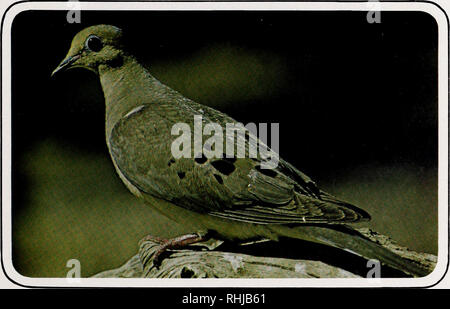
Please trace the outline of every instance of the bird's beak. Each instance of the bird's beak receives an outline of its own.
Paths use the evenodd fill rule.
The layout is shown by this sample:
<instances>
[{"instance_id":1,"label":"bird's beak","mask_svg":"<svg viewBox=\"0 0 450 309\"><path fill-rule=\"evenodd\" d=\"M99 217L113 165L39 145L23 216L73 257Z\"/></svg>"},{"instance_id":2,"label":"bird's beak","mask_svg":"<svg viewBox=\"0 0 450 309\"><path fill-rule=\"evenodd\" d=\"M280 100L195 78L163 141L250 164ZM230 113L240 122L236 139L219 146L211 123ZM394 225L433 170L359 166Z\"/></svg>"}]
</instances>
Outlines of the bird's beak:
<instances>
[{"instance_id":1,"label":"bird's beak","mask_svg":"<svg viewBox=\"0 0 450 309\"><path fill-rule=\"evenodd\" d=\"M51 74L51 76L52 76L58 72L70 68L73 63L80 58L81 54L77 54L73 56L69 56L64 59Z\"/></svg>"}]
</instances>

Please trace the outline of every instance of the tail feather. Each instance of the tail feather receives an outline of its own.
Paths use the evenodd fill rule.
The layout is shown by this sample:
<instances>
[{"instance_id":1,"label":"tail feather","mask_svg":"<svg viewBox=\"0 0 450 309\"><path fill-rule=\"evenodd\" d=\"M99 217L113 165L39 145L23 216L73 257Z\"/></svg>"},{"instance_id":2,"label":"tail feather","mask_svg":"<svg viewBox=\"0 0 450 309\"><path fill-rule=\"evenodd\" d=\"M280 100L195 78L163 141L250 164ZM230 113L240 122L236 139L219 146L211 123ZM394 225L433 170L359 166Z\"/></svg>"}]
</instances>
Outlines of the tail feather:
<instances>
[{"instance_id":1,"label":"tail feather","mask_svg":"<svg viewBox=\"0 0 450 309\"><path fill-rule=\"evenodd\" d=\"M272 226L273 231L281 236L300 239L330 246L352 253L367 259L374 259L394 269L400 270L402 272L415 277L423 277L429 274L430 270L415 262L404 258L382 246L370 240L355 230L345 226L337 226L303 225L291 227L290 226Z\"/></svg>"}]
</instances>

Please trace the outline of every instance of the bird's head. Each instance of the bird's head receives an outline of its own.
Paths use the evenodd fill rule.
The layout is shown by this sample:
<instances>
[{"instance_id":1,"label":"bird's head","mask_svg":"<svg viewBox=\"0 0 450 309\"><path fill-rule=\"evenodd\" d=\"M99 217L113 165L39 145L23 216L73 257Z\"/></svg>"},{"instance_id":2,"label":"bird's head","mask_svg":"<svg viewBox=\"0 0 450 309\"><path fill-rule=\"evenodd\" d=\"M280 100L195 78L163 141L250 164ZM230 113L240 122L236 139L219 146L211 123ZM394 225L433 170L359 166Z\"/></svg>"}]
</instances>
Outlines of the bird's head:
<instances>
[{"instance_id":1,"label":"bird's head","mask_svg":"<svg viewBox=\"0 0 450 309\"><path fill-rule=\"evenodd\" d=\"M114 26L108 25L96 25L94 26L88 27L76 34L72 41L71 46L65 58L52 73L52 75L59 71L65 70L78 67L85 68L97 73L100 65L105 65L116 66L123 60L122 39L122 30Z\"/></svg>"}]
</instances>

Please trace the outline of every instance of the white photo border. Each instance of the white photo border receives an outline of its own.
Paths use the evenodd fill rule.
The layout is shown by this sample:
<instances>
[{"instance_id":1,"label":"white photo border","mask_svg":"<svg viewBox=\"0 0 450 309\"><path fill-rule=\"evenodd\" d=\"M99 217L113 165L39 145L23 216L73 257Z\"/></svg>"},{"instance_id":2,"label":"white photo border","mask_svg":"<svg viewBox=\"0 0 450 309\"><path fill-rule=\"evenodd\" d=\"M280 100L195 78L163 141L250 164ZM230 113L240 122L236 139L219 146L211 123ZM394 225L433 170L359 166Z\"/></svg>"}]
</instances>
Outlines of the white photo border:
<instances>
[{"instance_id":1,"label":"white photo border","mask_svg":"<svg viewBox=\"0 0 450 309\"><path fill-rule=\"evenodd\" d=\"M55 10L66 11L70 10L69 2L21 2L15 3L11 2L0 4L0 8L3 12L1 41L2 51L1 99L2 105L2 188L1 219L1 261L5 276L15 284L27 287L261 287L426 287L433 286L441 280L448 270L449 231L448 194L448 62L448 50L448 17L442 6L450 11L450 5L440 2L376 2L378 11L421 11L432 15L438 25L438 133L438 260L435 270L427 276L422 278L360 278L282 279L169 279L87 278L32 278L21 275L14 269L12 261L12 248L11 151L11 29L14 18L21 12L29 10ZM210 10L249 11L255 10L264 11L276 10L327 11L369 11L375 2L76 2L81 10L122 11L120 10L135 11L141 10L156 11L206 11Z\"/></svg>"}]
</instances>

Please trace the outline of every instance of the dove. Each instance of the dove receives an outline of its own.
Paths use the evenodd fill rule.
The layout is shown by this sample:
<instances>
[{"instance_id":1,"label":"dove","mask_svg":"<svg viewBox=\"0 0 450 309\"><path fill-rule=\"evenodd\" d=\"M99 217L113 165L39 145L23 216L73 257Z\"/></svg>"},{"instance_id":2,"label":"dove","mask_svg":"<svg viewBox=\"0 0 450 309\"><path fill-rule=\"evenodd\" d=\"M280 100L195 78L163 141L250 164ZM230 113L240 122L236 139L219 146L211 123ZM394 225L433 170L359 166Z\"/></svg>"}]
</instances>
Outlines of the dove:
<instances>
[{"instance_id":1,"label":"dove","mask_svg":"<svg viewBox=\"0 0 450 309\"><path fill-rule=\"evenodd\" d=\"M105 133L108 150L117 174L132 194L175 222L193 228L192 233L167 240L149 236L161 245L154 257L155 264L163 252L172 248L180 248L212 237L223 240L239 242L262 239L277 240L281 237L300 239L338 248L369 259L373 259L413 276L424 276L429 272L421 266L403 258L364 237L348 224L370 220L370 215L365 211L333 196L320 189L312 179L280 157L276 166L270 169L261 168L266 158L259 154L255 157L231 158L226 156L208 157L193 153L191 157L175 158L171 150L173 139L172 129L176 124L183 123L194 129L194 118L200 115L204 124L215 123L224 128L228 123L237 123L233 118L213 108L197 103L157 80L126 48L122 29L111 25L96 25L85 28L75 35L66 56L52 74L77 67L90 70L99 77L105 100ZM260 141L253 133L246 131L246 140Z\"/></svg>"}]
</instances>

